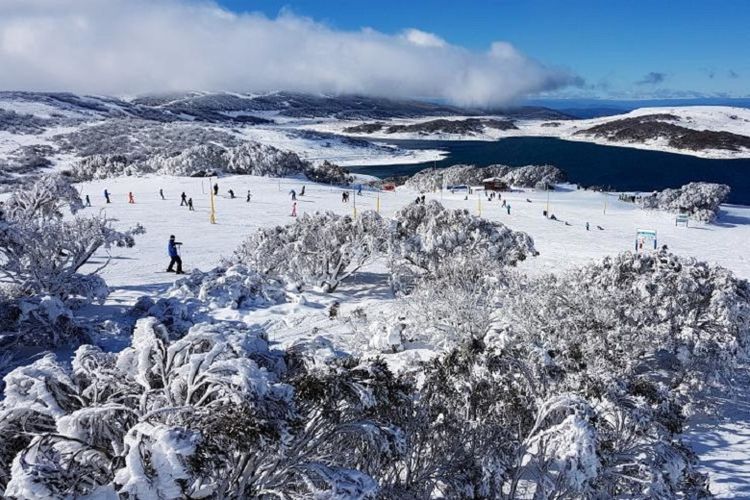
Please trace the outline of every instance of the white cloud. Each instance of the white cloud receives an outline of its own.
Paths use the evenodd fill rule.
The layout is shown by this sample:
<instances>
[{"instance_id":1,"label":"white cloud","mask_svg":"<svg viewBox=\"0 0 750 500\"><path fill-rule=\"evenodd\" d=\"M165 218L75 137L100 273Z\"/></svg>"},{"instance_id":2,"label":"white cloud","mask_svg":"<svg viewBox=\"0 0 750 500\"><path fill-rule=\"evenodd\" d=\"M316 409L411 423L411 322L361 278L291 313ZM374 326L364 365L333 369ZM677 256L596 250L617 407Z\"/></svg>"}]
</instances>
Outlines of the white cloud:
<instances>
[{"instance_id":1,"label":"white cloud","mask_svg":"<svg viewBox=\"0 0 750 500\"><path fill-rule=\"evenodd\" d=\"M128 94L174 90L289 91L336 93L359 93L396 97L438 98L465 105L501 104L531 93L560 88L576 80L566 71L550 69L522 55L510 44L496 41L487 52L475 52L449 44L434 34L412 29L398 35L388 35L367 29L360 31L338 31L317 22L285 12L273 20L259 14L235 14L210 3L181 0L0 0L0 90L62 90L106 94Z\"/></svg>"},{"instance_id":2,"label":"white cloud","mask_svg":"<svg viewBox=\"0 0 750 500\"><path fill-rule=\"evenodd\" d=\"M448 44L441 38L433 33L425 32L414 28L406 30L403 34L404 38L415 45L425 47L444 47Z\"/></svg>"}]
</instances>

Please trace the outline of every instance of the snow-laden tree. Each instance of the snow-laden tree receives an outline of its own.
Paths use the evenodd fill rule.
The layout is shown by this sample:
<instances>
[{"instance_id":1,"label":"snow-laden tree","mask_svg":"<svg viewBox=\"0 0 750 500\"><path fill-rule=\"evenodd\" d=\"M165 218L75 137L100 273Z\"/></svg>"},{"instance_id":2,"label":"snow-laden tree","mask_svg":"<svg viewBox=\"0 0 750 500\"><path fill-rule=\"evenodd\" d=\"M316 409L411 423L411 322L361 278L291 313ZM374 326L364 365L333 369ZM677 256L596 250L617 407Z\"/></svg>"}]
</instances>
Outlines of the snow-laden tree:
<instances>
[{"instance_id":1,"label":"snow-laden tree","mask_svg":"<svg viewBox=\"0 0 750 500\"><path fill-rule=\"evenodd\" d=\"M636 203L644 208L664 210L671 212L688 214L693 218L699 221L711 222L718 216L721 203L725 202L730 193L730 187L722 184L699 182L693 182L676 189L668 189L648 195L636 197Z\"/></svg>"},{"instance_id":2,"label":"snow-laden tree","mask_svg":"<svg viewBox=\"0 0 750 500\"><path fill-rule=\"evenodd\" d=\"M131 347L115 355L91 346L79 347L69 368L49 355L6 376L5 398L0 405L0 483L5 496L15 498L70 498L93 494L145 499L172 498L362 498L372 497L379 487L368 472L396 455L402 442L397 430L375 419L406 399L405 386L398 384L382 363L361 363L347 359L327 366L308 365L303 351L287 355L269 349L265 337L224 323L193 326L185 337L176 340L152 317L137 322Z\"/></svg>"},{"instance_id":3,"label":"snow-laden tree","mask_svg":"<svg viewBox=\"0 0 750 500\"><path fill-rule=\"evenodd\" d=\"M133 247L134 236L143 232L143 227L137 226L125 231L114 230L109 219L102 215L85 217L75 214L83 205L77 191L60 176L44 176L36 182L15 191L3 206L0 222L0 293L6 317L15 317L15 322L2 325L0 332L8 338L33 344L55 342L66 335L55 333L67 331L71 315L68 309L72 300L92 301L104 299L108 293L106 285L98 273L106 263L88 270L83 269L97 252L110 250L113 246Z\"/></svg>"},{"instance_id":4,"label":"snow-laden tree","mask_svg":"<svg viewBox=\"0 0 750 500\"><path fill-rule=\"evenodd\" d=\"M372 260L386 246L387 232L386 224L375 211L365 211L355 217L338 215L332 212L303 214L292 224L270 228L262 228L245 240L235 252L232 261L252 268L263 274L280 278L285 281L301 286L305 284L320 287L327 292L333 292L340 283Z\"/></svg>"},{"instance_id":5,"label":"snow-laden tree","mask_svg":"<svg viewBox=\"0 0 750 500\"><path fill-rule=\"evenodd\" d=\"M459 272L460 263L470 260L481 261L487 265L486 273L493 273L504 267L513 265L529 256L537 255L532 239L525 233L511 230L502 224L471 215L467 210L452 210L444 208L439 202L432 200L425 204L411 203L396 214L390 241L389 258L393 284L396 289L409 289L417 278L435 278L444 271Z\"/></svg>"}]
</instances>

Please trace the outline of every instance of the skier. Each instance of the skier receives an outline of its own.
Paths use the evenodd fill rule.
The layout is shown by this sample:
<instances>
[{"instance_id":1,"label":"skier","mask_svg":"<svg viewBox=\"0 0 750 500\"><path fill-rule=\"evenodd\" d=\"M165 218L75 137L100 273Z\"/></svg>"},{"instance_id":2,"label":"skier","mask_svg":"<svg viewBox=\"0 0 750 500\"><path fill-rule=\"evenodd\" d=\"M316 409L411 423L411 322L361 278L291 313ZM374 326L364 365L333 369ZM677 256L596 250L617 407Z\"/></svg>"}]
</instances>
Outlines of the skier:
<instances>
[{"instance_id":1,"label":"skier","mask_svg":"<svg viewBox=\"0 0 750 500\"><path fill-rule=\"evenodd\" d=\"M128 195L128 203L131 204L135 204L134 196L132 192L129 192Z\"/></svg>"},{"instance_id":2,"label":"skier","mask_svg":"<svg viewBox=\"0 0 750 500\"><path fill-rule=\"evenodd\" d=\"M297 202L295 201L292 206L291 217L296 217L297 215Z\"/></svg>"},{"instance_id":3,"label":"skier","mask_svg":"<svg viewBox=\"0 0 750 500\"><path fill-rule=\"evenodd\" d=\"M511 209L511 207L509 203L506 206L507 214L510 215Z\"/></svg>"},{"instance_id":4,"label":"skier","mask_svg":"<svg viewBox=\"0 0 750 500\"><path fill-rule=\"evenodd\" d=\"M586 230L589 231L590 227L589 222L586 222Z\"/></svg>"},{"instance_id":5,"label":"skier","mask_svg":"<svg viewBox=\"0 0 750 500\"><path fill-rule=\"evenodd\" d=\"M235 198L235 194L233 190L231 189L229 189L228 192L230 196L230 199L234 199Z\"/></svg>"},{"instance_id":6,"label":"skier","mask_svg":"<svg viewBox=\"0 0 750 500\"><path fill-rule=\"evenodd\" d=\"M171 235L169 240L168 247L168 254L171 260L166 272L176 272L176 274L184 274L182 268L182 261L179 255L178 250L178 246L183 244L180 242L175 241L175 236ZM175 264L177 265L176 271L172 269Z\"/></svg>"},{"instance_id":7,"label":"skier","mask_svg":"<svg viewBox=\"0 0 750 500\"><path fill-rule=\"evenodd\" d=\"M342 203L344 203L348 202L348 194L345 190L343 193L342 191Z\"/></svg>"},{"instance_id":8,"label":"skier","mask_svg":"<svg viewBox=\"0 0 750 500\"><path fill-rule=\"evenodd\" d=\"M180 206L184 206L188 204L187 201L187 197L185 192L182 192L181 197L181 201Z\"/></svg>"},{"instance_id":9,"label":"skier","mask_svg":"<svg viewBox=\"0 0 750 500\"><path fill-rule=\"evenodd\" d=\"M110 196L110 194L106 188L104 191L104 195L107 204L111 203Z\"/></svg>"},{"instance_id":10,"label":"skier","mask_svg":"<svg viewBox=\"0 0 750 500\"><path fill-rule=\"evenodd\" d=\"M362 185L360 184L359 183L358 188L357 195L360 196L361 196L362 192Z\"/></svg>"},{"instance_id":11,"label":"skier","mask_svg":"<svg viewBox=\"0 0 750 500\"><path fill-rule=\"evenodd\" d=\"M91 203L89 195L88 194L85 196L85 200L86 206L90 207L92 206Z\"/></svg>"},{"instance_id":12,"label":"skier","mask_svg":"<svg viewBox=\"0 0 750 500\"><path fill-rule=\"evenodd\" d=\"M291 199L292 201L296 201L296 192L293 188L292 190L290 190Z\"/></svg>"},{"instance_id":13,"label":"skier","mask_svg":"<svg viewBox=\"0 0 750 500\"><path fill-rule=\"evenodd\" d=\"M299 194L299 196L304 196L305 194L305 185L303 185Z\"/></svg>"},{"instance_id":14,"label":"skier","mask_svg":"<svg viewBox=\"0 0 750 500\"><path fill-rule=\"evenodd\" d=\"M217 196L219 190L218 183L215 183L213 187L214 192L214 196Z\"/></svg>"},{"instance_id":15,"label":"skier","mask_svg":"<svg viewBox=\"0 0 750 500\"><path fill-rule=\"evenodd\" d=\"M246 202L249 203L251 200L251 192L249 189L247 192Z\"/></svg>"},{"instance_id":16,"label":"skier","mask_svg":"<svg viewBox=\"0 0 750 500\"><path fill-rule=\"evenodd\" d=\"M187 203L188 205L189 211L194 211L193 201L192 198L189 198Z\"/></svg>"},{"instance_id":17,"label":"skier","mask_svg":"<svg viewBox=\"0 0 750 500\"><path fill-rule=\"evenodd\" d=\"M162 200L165 200L165 195L164 197L163 189L160 188L159 193Z\"/></svg>"},{"instance_id":18,"label":"skier","mask_svg":"<svg viewBox=\"0 0 750 500\"><path fill-rule=\"evenodd\" d=\"M421 202L424 206L425 202L425 195L422 195L421 198Z\"/></svg>"}]
</instances>

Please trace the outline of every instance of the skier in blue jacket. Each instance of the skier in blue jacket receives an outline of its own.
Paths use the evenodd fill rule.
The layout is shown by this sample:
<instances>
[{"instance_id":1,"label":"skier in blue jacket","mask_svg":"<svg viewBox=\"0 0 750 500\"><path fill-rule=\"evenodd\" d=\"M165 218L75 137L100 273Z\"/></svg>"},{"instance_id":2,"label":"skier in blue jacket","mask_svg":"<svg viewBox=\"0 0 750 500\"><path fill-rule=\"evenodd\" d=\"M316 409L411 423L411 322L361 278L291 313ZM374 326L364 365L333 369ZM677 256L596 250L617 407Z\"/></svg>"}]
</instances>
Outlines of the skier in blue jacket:
<instances>
[{"instance_id":1,"label":"skier in blue jacket","mask_svg":"<svg viewBox=\"0 0 750 500\"><path fill-rule=\"evenodd\" d=\"M168 247L168 254L171 258L170 263L167 269L167 272L176 272L176 274L184 274L182 268L182 262L178 252L178 246L183 243L175 241L175 236L171 235L169 240ZM173 266L176 264L177 266L176 271L173 270Z\"/></svg>"}]
</instances>

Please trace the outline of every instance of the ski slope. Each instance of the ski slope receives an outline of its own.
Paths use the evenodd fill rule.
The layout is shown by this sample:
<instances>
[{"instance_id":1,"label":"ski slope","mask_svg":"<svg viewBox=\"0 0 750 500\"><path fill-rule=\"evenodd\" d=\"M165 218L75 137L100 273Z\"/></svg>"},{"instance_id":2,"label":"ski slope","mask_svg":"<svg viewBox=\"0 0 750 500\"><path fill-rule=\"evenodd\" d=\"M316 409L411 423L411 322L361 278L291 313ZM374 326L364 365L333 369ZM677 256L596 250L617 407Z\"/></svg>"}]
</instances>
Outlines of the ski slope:
<instances>
[{"instance_id":1,"label":"ski slope","mask_svg":"<svg viewBox=\"0 0 750 500\"><path fill-rule=\"evenodd\" d=\"M110 265L101 273L113 290L106 304L84 311L102 319L117 320L143 294L163 295L178 276L164 272L169 261L166 252L167 240L172 233L183 243L182 254L185 270L208 270L217 265L255 228L292 223L290 191L306 186L306 194L297 200L297 213L331 210L342 214L377 208L387 217L415 199L418 193L402 187L393 192L379 192L366 189L347 204L341 202L342 188L311 184L302 179L279 179L245 176L220 177L216 201L217 224L210 224L209 179L154 177L106 179L77 185L83 195L89 194L94 206L85 210L105 211L122 228L141 222L148 232L137 238L136 248L115 250ZM617 199L617 195L585 191L566 185L549 195L549 209L559 220L554 222L541 215L548 202L545 192L521 191L501 194L511 205L510 216L498 201L487 202L481 192L468 197L462 193L427 193L426 198L439 200L448 207L465 209L532 235L540 255L522 263L518 269L531 274L556 273L614 253L633 250L636 229L656 229L660 246L666 244L671 251L727 267L743 278L750 278L750 258L744 253L750 237L750 207L725 205L716 224L690 223L690 227L676 227L673 214L645 211ZM375 263L330 295L306 290L299 303L287 303L260 310L242 311L227 309L211 312L217 319L242 321L265 328L272 341L288 344L306 337L323 336L349 352L367 354L369 333L357 331L353 324L329 321L325 307L338 300L343 314L362 307L370 317L393 306L393 298L384 279L384 263ZM695 444L704 468L712 475L712 491L722 496L750 496L750 479L745 462L750 453L750 397L743 395L740 401L729 399L720 405L718 419L698 420L690 428L686 438ZM396 370L436 354L429 345L383 356ZM127 338L103 337L99 343L114 351L128 342ZM194 200L195 213L179 206L182 191ZM102 193L105 188L110 191L113 202L106 206ZM127 196L132 190L136 204L127 204ZM227 190L233 189L238 198L230 200ZM251 203L244 201L248 188L252 193ZM161 200L157 191L164 189L167 200ZM584 229L588 221L592 230Z\"/></svg>"}]
</instances>

